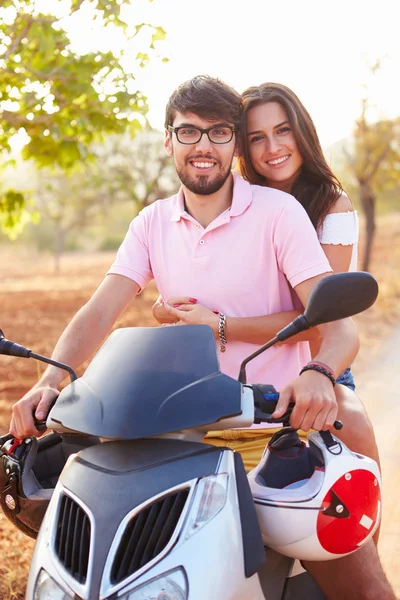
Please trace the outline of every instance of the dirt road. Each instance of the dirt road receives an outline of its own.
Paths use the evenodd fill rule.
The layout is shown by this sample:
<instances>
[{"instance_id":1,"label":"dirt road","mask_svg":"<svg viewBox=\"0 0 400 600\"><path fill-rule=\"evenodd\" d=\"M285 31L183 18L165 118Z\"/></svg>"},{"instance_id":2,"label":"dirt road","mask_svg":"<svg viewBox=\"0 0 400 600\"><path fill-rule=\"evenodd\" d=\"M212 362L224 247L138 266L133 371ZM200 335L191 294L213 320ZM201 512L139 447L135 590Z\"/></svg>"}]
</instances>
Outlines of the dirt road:
<instances>
[{"instance_id":1,"label":"dirt road","mask_svg":"<svg viewBox=\"0 0 400 600\"><path fill-rule=\"evenodd\" d=\"M357 378L357 390L367 408L374 425L380 453L383 478L383 492L384 496L383 519L379 544L379 552L386 572L398 598L400 598L400 505L399 501L400 491L400 371L399 367L400 359L400 328L388 340L377 357Z\"/></svg>"}]
</instances>

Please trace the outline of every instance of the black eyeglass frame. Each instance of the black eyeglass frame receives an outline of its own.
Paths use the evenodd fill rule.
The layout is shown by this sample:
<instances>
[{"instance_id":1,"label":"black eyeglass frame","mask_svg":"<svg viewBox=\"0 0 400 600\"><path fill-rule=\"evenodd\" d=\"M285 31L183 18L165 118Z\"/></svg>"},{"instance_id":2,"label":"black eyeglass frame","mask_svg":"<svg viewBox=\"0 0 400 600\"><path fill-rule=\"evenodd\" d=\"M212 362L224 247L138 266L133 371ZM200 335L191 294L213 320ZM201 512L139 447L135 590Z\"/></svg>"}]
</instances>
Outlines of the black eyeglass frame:
<instances>
[{"instance_id":1,"label":"black eyeglass frame","mask_svg":"<svg viewBox=\"0 0 400 600\"><path fill-rule=\"evenodd\" d=\"M220 123L222 124L215 125L209 128L205 129L194 126L184 125L179 126L175 127L170 125L166 126L168 131L175 134L177 138L178 142L184 145L190 145L197 144L201 140L203 135L206 134L209 140L212 144L226 144L231 142L235 133L237 131L237 127L226 124ZM231 136L229 140L222 142L218 142L211 140L209 133L212 130L217 128L222 127L227 128L231 130ZM178 132L182 129L187 129L190 128L199 132L199 137L196 141L192 142L182 142L179 138Z\"/></svg>"}]
</instances>

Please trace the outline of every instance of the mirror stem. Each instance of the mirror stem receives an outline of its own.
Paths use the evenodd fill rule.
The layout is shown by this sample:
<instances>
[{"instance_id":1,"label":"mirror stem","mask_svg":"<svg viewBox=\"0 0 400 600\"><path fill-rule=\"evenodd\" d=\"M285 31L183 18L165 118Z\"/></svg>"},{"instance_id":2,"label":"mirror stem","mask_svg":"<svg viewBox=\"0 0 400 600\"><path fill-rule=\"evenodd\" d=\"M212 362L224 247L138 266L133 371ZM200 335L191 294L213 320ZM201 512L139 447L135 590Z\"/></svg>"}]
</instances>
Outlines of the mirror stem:
<instances>
[{"instance_id":1,"label":"mirror stem","mask_svg":"<svg viewBox=\"0 0 400 600\"><path fill-rule=\"evenodd\" d=\"M304 315L300 315L285 327L276 334L279 341L283 341L301 332L311 328L311 326Z\"/></svg>"},{"instance_id":2,"label":"mirror stem","mask_svg":"<svg viewBox=\"0 0 400 600\"><path fill-rule=\"evenodd\" d=\"M40 355L30 352L30 357L40 361L60 368L68 372L70 375L71 382L72 382L78 379L77 375L76 374L72 368L67 365L63 363L58 362Z\"/></svg>"},{"instance_id":3,"label":"mirror stem","mask_svg":"<svg viewBox=\"0 0 400 600\"><path fill-rule=\"evenodd\" d=\"M238 377L239 382L246 384L246 367L247 363L269 348L274 345L281 340L276 336L252 354L245 358L241 364L240 368L239 379Z\"/></svg>"},{"instance_id":4,"label":"mirror stem","mask_svg":"<svg viewBox=\"0 0 400 600\"><path fill-rule=\"evenodd\" d=\"M246 383L246 370L245 368L248 362L255 358L266 350L280 341L283 341L305 330L310 329L311 326L304 315L300 315L284 328L277 333L275 337L249 356L245 358L241 364L238 381L244 384Z\"/></svg>"}]
</instances>

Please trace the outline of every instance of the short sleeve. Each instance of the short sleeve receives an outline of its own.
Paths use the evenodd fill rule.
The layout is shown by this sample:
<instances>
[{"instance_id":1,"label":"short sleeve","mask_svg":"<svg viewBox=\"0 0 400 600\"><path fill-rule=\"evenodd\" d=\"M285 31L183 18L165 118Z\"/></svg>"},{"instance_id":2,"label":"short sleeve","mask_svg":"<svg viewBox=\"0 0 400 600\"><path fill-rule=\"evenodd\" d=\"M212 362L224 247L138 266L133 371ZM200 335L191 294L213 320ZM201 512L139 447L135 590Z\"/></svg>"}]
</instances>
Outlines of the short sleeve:
<instances>
[{"instance_id":1,"label":"short sleeve","mask_svg":"<svg viewBox=\"0 0 400 600\"><path fill-rule=\"evenodd\" d=\"M359 220L357 211L352 212L340 213L334 213L328 214L325 218L321 228L318 233L318 237L321 244L344 245L353 245L357 244L359 235Z\"/></svg>"},{"instance_id":2,"label":"short sleeve","mask_svg":"<svg viewBox=\"0 0 400 600\"><path fill-rule=\"evenodd\" d=\"M328 261L321 247L315 230L306 212L300 203L289 195L274 225L274 244L279 267L286 277L293 288L307 279L332 271Z\"/></svg>"},{"instance_id":3,"label":"short sleeve","mask_svg":"<svg viewBox=\"0 0 400 600\"><path fill-rule=\"evenodd\" d=\"M117 253L116 259L107 274L116 274L125 276L133 280L143 289L153 278L149 254L148 233L146 208L137 215L137 216L131 223L127 233Z\"/></svg>"}]
</instances>

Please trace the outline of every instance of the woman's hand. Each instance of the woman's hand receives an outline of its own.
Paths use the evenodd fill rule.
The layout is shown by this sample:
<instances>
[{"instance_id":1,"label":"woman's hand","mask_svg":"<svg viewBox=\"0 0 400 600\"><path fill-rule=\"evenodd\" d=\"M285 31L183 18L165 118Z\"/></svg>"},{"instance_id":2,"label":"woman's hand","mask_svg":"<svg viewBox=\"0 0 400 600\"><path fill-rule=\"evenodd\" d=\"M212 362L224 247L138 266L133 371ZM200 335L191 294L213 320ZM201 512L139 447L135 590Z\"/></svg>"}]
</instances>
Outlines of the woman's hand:
<instances>
[{"instance_id":1,"label":"woman's hand","mask_svg":"<svg viewBox=\"0 0 400 600\"><path fill-rule=\"evenodd\" d=\"M152 308L153 316L159 324L175 324L179 322L179 318L173 315L165 309L165 303L160 295ZM168 301L169 305L178 307L183 304L196 304L196 299L188 297L171 297Z\"/></svg>"},{"instance_id":2,"label":"woman's hand","mask_svg":"<svg viewBox=\"0 0 400 600\"><path fill-rule=\"evenodd\" d=\"M189 299L191 302L186 302L178 303L176 298L172 298L166 303L164 303L164 310L169 314L170 318L182 325L197 324L204 324L210 326L213 330L215 337L218 337L218 332L219 320L218 311L214 311L194 302L194 299Z\"/></svg>"}]
</instances>

